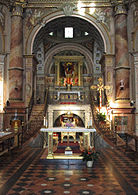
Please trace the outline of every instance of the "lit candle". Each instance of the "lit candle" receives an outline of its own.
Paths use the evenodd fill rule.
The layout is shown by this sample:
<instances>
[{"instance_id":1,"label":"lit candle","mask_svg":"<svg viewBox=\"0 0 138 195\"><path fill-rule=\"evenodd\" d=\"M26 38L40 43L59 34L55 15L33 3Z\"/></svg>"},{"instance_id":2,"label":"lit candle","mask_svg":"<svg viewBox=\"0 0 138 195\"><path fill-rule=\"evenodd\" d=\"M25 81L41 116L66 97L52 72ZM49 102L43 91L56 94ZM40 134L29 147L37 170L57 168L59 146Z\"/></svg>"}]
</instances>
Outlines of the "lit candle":
<instances>
[{"instance_id":1,"label":"lit candle","mask_svg":"<svg viewBox=\"0 0 138 195\"><path fill-rule=\"evenodd\" d=\"M45 121L45 125L47 128L47 118Z\"/></svg>"},{"instance_id":2,"label":"lit candle","mask_svg":"<svg viewBox=\"0 0 138 195\"><path fill-rule=\"evenodd\" d=\"M44 126L46 126L46 117L44 117Z\"/></svg>"}]
</instances>

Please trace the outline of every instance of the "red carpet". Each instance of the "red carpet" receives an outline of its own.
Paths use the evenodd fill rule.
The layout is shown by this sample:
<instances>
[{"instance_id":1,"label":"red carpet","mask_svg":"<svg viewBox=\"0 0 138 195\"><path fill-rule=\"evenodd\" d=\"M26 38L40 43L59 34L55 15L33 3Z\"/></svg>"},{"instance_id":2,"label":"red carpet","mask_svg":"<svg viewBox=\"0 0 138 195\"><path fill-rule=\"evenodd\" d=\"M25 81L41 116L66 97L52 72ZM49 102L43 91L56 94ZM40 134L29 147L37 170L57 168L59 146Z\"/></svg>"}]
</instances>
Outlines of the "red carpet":
<instances>
[{"instance_id":1,"label":"red carpet","mask_svg":"<svg viewBox=\"0 0 138 195\"><path fill-rule=\"evenodd\" d=\"M62 142L64 143L59 143L56 151L54 152L57 153L64 153L65 152L65 148L68 146L72 149L73 153L81 153L80 149L78 148L80 148L79 143L70 142L69 144L66 142Z\"/></svg>"}]
</instances>

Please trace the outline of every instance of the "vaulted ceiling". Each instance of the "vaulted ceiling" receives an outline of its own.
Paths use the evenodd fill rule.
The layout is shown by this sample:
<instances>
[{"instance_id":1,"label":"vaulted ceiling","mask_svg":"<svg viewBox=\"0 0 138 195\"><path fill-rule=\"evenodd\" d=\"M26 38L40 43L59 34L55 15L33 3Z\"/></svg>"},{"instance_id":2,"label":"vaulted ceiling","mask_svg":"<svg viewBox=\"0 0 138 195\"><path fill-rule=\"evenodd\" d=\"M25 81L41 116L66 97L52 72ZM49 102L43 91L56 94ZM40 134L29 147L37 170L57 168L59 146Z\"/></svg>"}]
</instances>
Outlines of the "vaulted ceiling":
<instances>
[{"instance_id":1,"label":"vaulted ceiling","mask_svg":"<svg viewBox=\"0 0 138 195\"><path fill-rule=\"evenodd\" d=\"M92 45L95 43L93 42L97 42L102 53L104 49L104 44L101 36L97 29L91 24L88 22L80 18L67 16L69 17L62 17L54 20L45 25L38 33L35 39L34 44L34 50L37 50L37 46L42 42L44 43L44 45L48 43L46 42L51 42L52 44L53 45L69 42L83 44L81 45L86 46L88 43ZM65 27L73 27L74 35L72 39L70 39L64 38L64 31ZM53 32L53 36L50 36L49 33L50 33Z\"/></svg>"}]
</instances>

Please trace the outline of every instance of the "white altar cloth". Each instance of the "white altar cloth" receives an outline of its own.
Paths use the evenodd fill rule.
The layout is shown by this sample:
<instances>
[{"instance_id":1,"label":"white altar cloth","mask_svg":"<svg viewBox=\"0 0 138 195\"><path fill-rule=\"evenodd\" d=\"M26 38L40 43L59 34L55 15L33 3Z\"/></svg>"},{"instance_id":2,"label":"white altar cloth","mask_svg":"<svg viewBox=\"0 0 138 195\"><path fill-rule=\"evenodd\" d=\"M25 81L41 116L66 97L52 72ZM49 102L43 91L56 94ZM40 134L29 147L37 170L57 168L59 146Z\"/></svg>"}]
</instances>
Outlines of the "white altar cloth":
<instances>
[{"instance_id":1,"label":"white altar cloth","mask_svg":"<svg viewBox=\"0 0 138 195\"><path fill-rule=\"evenodd\" d=\"M44 128L44 127L39 130L42 132L96 132L96 129L92 128L90 129L78 127L72 128L66 128L58 127Z\"/></svg>"},{"instance_id":2,"label":"white altar cloth","mask_svg":"<svg viewBox=\"0 0 138 195\"><path fill-rule=\"evenodd\" d=\"M1 131L0 133L0 137L3 137L12 133L13 132L7 132Z\"/></svg>"}]
</instances>

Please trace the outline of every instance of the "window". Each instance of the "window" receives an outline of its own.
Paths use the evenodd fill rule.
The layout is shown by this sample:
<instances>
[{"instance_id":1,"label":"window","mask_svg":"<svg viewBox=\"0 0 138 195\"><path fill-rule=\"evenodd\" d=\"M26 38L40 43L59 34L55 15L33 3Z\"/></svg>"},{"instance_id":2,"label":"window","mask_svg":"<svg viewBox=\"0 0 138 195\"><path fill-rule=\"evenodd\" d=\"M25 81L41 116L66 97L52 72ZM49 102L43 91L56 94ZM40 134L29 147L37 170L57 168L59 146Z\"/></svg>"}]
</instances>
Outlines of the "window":
<instances>
[{"instance_id":1,"label":"window","mask_svg":"<svg viewBox=\"0 0 138 195\"><path fill-rule=\"evenodd\" d=\"M90 34L87 32L84 33L86 37L88 35Z\"/></svg>"},{"instance_id":2,"label":"window","mask_svg":"<svg viewBox=\"0 0 138 195\"><path fill-rule=\"evenodd\" d=\"M49 35L52 36L55 34L52 32L50 32Z\"/></svg>"},{"instance_id":3,"label":"window","mask_svg":"<svg viewBox=\"0 0 138 195\"><path fill-rule=\"evenodd\" d=\"M73 38L73 28L71 27L65 27L65 38Z\"/></svg>"}]
</instances>

